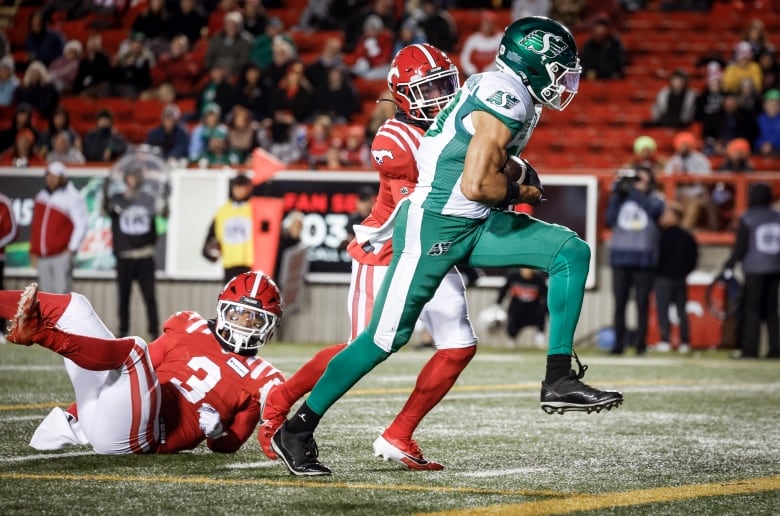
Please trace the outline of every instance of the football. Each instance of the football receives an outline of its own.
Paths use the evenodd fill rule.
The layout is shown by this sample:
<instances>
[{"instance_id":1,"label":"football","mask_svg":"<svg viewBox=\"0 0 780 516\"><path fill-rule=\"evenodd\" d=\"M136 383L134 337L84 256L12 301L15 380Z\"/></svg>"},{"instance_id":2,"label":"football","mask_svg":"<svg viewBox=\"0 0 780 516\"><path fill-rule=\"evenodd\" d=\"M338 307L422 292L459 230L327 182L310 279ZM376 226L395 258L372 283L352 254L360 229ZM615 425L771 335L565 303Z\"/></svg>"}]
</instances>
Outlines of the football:
<instances>
[{"instance_id":1,"label":"football","mask_svg":"<svg viewBox=\"0 0 780 516\"><path fill-rule=\"evenodd\" d=\"M511 180L520 184L522 184L525 178L526 172L526 166L524 160L516 156L512 155L508 157L508 158L503 167L502 172L505 175Z\"/></svg>"}]
</instances>

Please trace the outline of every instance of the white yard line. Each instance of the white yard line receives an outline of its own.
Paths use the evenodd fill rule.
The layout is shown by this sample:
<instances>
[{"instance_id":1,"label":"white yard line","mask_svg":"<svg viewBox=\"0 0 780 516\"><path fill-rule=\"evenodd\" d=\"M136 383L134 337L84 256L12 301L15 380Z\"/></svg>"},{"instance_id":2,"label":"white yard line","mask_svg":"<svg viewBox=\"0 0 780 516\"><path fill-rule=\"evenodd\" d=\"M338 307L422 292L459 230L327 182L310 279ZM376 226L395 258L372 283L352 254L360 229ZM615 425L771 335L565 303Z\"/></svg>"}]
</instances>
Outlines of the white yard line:
<instances>
[{"instance_id":1,"label":"white yard line","mask_svg":"<svg viewBox=\"0 0 780 516\"><path fill-rule=\"evenodd\" d=\"M0 463L16 463L37 460L45 460L54 459L75 457L91 455L95 455L94 451L82 451L80 452L71 452L55 454L56 453L48 454L41 454L11 457L0 457Z\"/></svg>"},{"instance_id":2,"label":"white yard line","mask_svg":"<svg viewBox=\"0 0 780 516\"><path fill-rule=\"evenodd\" d=\"M281 463L277 461L264 461L244 463L233 463L223 466L228 469L247 469L268 468L280 465Z\"/></svg>"}]
</instances>

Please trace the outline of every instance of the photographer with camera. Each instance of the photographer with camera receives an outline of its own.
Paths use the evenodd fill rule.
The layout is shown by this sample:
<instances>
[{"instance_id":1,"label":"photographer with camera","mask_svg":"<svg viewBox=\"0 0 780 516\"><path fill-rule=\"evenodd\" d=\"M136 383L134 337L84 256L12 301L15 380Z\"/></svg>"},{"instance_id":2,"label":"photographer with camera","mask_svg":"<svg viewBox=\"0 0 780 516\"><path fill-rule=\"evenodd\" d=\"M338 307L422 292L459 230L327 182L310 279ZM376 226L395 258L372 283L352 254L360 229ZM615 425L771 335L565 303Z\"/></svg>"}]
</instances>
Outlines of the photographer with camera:
<instances>
[{"instance_id":1,"label":"photographer with camera","mask_svg":"<svg viewBox=\"0 0 780 516\"><path fill-rule=\"evenodd\" d=\"M656 180L652 168L641 166L635 168L619 170L608 203L606 219L612 233L610 244L610 263L613 272L614 318L615 344L610 354L621 355L627 342L625 313L632 287L635 293L638 325L635 343L637 355L643 355L646 350L646 337L650 294L652 290L659 254L660 233L659 220L665 208L664 196L656 190Z\"/></svg>"}]
</instances>

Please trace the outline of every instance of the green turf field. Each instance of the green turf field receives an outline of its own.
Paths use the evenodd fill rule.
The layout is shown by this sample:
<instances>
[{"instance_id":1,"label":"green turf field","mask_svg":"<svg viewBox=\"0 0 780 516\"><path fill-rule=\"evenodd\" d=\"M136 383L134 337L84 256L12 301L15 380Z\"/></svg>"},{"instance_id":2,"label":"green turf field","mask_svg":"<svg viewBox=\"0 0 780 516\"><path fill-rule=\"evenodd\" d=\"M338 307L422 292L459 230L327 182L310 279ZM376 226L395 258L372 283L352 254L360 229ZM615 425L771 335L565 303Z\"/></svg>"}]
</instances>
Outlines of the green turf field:
<instances>
[{"instance_id":1,"label":"green turf field","mask_svg":"<svg viewBox=\"0 0 780 516\"><path fill-rule=\"evenodd\" d=\"M0 514L328 514L383 515L429 513L470 514L604 514L759 515L780 514L780 361L730 360L723 351L698 355L652 354L643 358L607 356L593 349L579 352L590 368L585 379L594 386L621 388L627 401L618 409L598 414L545 415L539 408L539 386L544 366L544 354L532 351L505 351L483 346L446 400L425 419L416 436L427 456L446 464L442 472L408 472L372 456L371 443L402 405L429 350L403 350L365 378L325 416L317 434L322 461L333 468L334 476L302 480L289 475L283 465L266 460L254 438L234 455L211 454L205 447L175 456L96 456L83 446L43 454L26 446L35 427L53 405L67 406L73 394L59 356L38 347L0 346ZM272 343L262 353L287 374L316 352L316 347Z\"/></svg>"}]
</instances>

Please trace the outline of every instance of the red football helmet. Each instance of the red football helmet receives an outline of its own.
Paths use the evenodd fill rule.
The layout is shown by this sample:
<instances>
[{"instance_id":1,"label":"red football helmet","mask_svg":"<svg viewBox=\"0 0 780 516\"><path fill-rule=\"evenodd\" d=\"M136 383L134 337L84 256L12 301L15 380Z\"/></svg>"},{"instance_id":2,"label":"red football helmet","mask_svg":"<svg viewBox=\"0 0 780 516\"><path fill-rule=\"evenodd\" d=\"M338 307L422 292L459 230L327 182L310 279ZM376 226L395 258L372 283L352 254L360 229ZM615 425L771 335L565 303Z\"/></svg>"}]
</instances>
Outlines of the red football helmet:
<instances>
[{"instance_id":1,"label":"red football helmet","mask_svg":"<svg viewBox=\"0 0 780 516\"><path fill-rule=\"evenodd\" d=\"M445 53L428 44L413 44L400 49L392 61L387 78L388 86L398 107L412 119L431 122L438 113L454 96L459 86L458 70Z\"/></svg>"},{"instance_id":2,"label":"red football helmet","mask_svg":"<svg viewBox=\"0 0 780 516\"><path fill-rule=\"evenodd\" d=\"M255 355L258 349L266 344L279 324L282 316L284 305L279 288L272 279L261 271L250 271L236 276L227 283L218 297L216 327L218 339L226 350L242 355Z\"/></svg>"}]
</instances>

